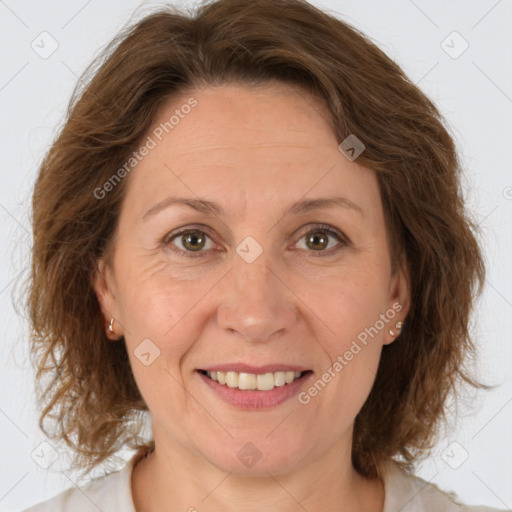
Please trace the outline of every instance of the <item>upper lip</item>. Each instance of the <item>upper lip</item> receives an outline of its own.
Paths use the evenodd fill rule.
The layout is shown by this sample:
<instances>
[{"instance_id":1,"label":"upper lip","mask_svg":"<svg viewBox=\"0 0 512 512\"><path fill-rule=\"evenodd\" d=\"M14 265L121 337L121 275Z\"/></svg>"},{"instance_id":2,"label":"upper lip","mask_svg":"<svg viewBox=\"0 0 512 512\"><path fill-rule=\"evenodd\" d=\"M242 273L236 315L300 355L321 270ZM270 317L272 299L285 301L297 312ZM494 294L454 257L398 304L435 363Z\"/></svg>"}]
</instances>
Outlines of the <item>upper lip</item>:
<instances>
[{"instance_id":1,"label":"upper lip","mask_svg":"<svg viewBox=\"0 0 512 512\"><path fill-rule=\"evenodd\" d=\"M206 371L234 371L238 373L260 374L271 373L282 371L290 371L303 372L308 370L308 368L298 365L276 364L270 364L258 366L254 366L242 363L226 363L224 364L220 364L203 368Z\"/></svg>"}]
</instances>

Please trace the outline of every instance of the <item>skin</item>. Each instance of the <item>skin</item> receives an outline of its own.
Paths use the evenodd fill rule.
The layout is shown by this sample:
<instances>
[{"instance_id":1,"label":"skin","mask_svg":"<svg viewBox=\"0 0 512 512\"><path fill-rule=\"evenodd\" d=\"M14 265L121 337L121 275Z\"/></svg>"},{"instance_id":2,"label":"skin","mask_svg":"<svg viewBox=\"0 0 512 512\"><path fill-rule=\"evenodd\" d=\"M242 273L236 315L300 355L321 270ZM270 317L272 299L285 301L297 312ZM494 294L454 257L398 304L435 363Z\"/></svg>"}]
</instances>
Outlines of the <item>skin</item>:
<instances>
[{"instance_id":1,"label":"skin","mask_svg":"<svg viewBox=\"0 0 512 512\"><path fill-rule=\"evenodd\" d=\"M165 121L192 96L199 103L131 172L109 263L101 261L94 285L106 319L116 319L114 338L124 335L134 377L151 413L156 450L136 466L132 476L132 492L136 511L177 510L236 510L315 511L336 510L382 512L384 501L383 481L365 479L354 470L350 459L353 424L373 385L383 345L393 342L397 334L394 324L407 316L410 298L407 275L400 271L393 276L379 188L374 172L345 157L339 150L326 109L318 100L287 85L277 83L258 88L234 84L193 90L174 98L160 113L154 127ZM403 309L305 406L294 397L272 408L247 411L226 403L204 383L196 370L215 364L241 362L255 365L282 363L301 365L314 371L306 389L349 349L353 340L397 302ZM213 200L225 209L226 216L201 213L185 206L173 205L143 219L144 214L160 201L170 196ZM357 204L362 212L342 206L319 209L298 215L285 214L295 200L342 196ZM164 238L190 226L208 235L204 242L192 242L192 248L202 247L203 256L186 258L185 251L193 252L181 236ZM161 354L147 367L135 357L134 351L143 339L151 339ZM349 239L345 242L334 234L325 242L308 243L307 231L322 222ZM256 260L248 264L235 250L250 235L264 250ZM236 455L247 442L252 442L263 456L252 468L245 467Z\"/></svg>"}]
</instances>

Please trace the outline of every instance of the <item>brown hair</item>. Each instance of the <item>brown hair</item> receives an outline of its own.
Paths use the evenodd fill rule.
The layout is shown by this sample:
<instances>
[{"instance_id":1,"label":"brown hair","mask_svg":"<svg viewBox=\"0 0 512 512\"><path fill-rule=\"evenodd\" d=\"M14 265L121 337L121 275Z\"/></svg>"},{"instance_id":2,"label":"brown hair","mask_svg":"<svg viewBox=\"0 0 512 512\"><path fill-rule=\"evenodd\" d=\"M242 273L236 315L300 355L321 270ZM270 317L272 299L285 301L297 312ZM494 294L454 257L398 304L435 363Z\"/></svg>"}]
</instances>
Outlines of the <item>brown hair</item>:
<instances>
[{"instance_id":1,"label":"brown hair","mask_svg":"<svg viewBox=\"0 0 512 512\"><path fill-rule=\"evenodd\" d=\"M460 181L461 170L455 146L436 107L381 50L356 29L301 0L220 0L203 6L190 16L166 7L123 30L88 71L89 81L75 90L69 106L66 123L41 164L33 196L33 250L28 302L32 333L30 340L36 373L38 399L44 406L38 424L51 439L63 440L74 449L74 467L89 471L124 447L152 446L138 437L141 418L148 409L135 383L124 343L110 343L106 337L104 320L91 282L99 259L105 255L113 236L128 176L99 200L94 192L111 178L143 140L160 108L178 93L204 85L220 85L231 82L256 85L278 80L315 96L327 105L338 142L354 133L366 146L357 162L376 171L382 197L395 270L403 255L411 277L411 307L403 330L395 342L384 347L373 389L355 421L352 460L359 473L373 478L383 461L392 460L408 471L431 448L441 420L446 418L447 398L462 380L476 387L487 387L473 380L464 365L476 352L468 327L474 299L482 290L485 272L482 256L475 236L476 228L464 210ZM44 418L55 420L50 433L45 429ZM53 377L43 386L43 376Z\"/></svg>"}]
</instances>

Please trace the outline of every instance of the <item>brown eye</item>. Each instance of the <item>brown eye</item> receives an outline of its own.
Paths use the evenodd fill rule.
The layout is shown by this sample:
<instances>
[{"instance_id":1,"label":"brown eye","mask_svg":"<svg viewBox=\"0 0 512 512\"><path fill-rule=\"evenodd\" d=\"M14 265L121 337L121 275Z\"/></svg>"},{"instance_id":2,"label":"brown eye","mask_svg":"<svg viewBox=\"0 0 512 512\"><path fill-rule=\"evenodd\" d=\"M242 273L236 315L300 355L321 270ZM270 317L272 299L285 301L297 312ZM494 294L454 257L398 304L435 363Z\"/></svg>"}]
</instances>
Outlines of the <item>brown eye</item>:
<instances>
[{"instance_id":1,"label":"brown eye","mask_svg":"<svg viewBox=\"0 0 512 512\"><path fill-rule=\"evenodd\" d=\"M187 229L166 238L164 244L172 246L172 250L178 253L181 253L185 256L195 257L196 256L205 256L208 251L213 248L213 243L208 235L204 231L196 229Z\"/></svg>"},{"instance_id":2,"label":"brown eye","mask_svg":"<svg viewBox=\"0 0 512 512\"><path fill-rule=\"evenodd\" d=\"M315 250L321 250L326 248L328 244L329 240L329 235L322 231L315 231L309 232L306 236L306 244L311 248Z\"/></svg>"},{"instance_id":3,"label":"brown eye","mask_svg":"<svg viewBox=\"0 0 512 512\"><path fill-rule=\"evenodd\" d=\"M304 245L298 248L304 249L308 252L315 252L319 253L318 256L327 256L332 255L340 250L345 246L348 245L347 239L341 234L326 226L316 226L304 233L300 239L300 240L304 240Z\"/></svg>"},{"instance_id":4,"label":"brown eye","mask_svg":"<svg viewBox=\"0 0 512 512\"><path fill-rule=\"evenodd\" d=\"M198 231L192 231L181 235L181 242L184 247L188 250L196 251L200 250L204 247L206 238L202 232Z\"/></svg>"}]
</instances>

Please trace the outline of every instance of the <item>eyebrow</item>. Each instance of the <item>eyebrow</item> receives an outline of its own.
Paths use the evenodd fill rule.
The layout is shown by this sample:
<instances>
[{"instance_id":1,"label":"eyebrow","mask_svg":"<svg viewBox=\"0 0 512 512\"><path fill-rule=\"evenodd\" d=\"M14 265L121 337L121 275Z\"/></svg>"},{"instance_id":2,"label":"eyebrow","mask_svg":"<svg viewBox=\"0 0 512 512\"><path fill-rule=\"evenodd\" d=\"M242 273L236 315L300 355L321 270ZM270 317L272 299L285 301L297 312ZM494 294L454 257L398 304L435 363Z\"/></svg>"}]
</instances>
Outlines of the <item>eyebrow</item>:
<instances>
[{"instance_id":1,"label":"eyebrow","mask_svg":"<svg viewBox=\"0 0 512 512\"><path fill-rule=\"evenodd\" d=\"M201 213L219 216L225 216L226 214L223 208L216 203L205 199L201 199L173 197L169 197L153 205L142 217L143 220L155 215L173 205L181 205L189 207ZM332 197L300 200L293 204L284 215L301 215L317 209L337 207L336 206L352 210L364 216L364 212L360 206L347 198L338 196Z\"/></svg>"}]
</instances>

